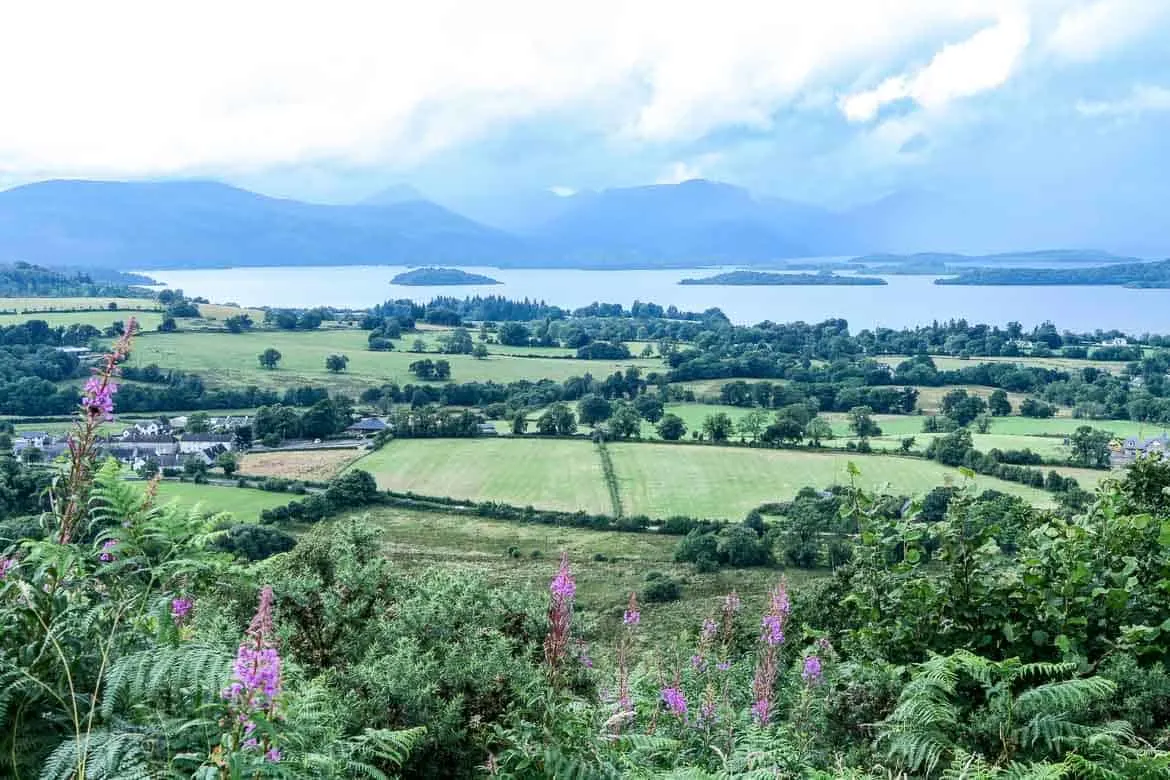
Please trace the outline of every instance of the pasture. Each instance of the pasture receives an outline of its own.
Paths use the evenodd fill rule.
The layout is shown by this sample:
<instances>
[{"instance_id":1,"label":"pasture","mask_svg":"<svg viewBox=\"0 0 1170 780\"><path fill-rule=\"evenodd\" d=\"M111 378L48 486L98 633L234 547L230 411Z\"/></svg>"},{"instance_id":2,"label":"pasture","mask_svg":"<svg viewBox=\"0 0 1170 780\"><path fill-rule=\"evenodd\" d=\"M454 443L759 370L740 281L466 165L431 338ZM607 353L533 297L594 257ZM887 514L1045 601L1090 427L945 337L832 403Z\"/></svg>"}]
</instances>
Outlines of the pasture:
<instances>
[{"instance_id":1,"label":"pasture","mask_svg":"<svg viewBox=\"0 0 1170 780\"><path fill-rule=\"evenodd\" d=\"M204 511L212 513L228 512L239 522L255 522L262 510L285 504L298 497L290 494L227 486L170 481L161 481L158 487L158 499L161 504L176 501L186 507L198 506Z\"/></svg>"},{"instance_id":2,"label":"pasture","mask_svg":"<svg viewBox=\"0 0 1170 780\"><path fill-rule=\"evenodd\" d=\"M353 463L353 467L364 469L374 475L380 488L437 496L500 501L522 506L531 505L540 508L610 514L612 506L602 473L601 462L594 445L587 441L498 438L494 439L429 439L397 440Z\"/></svg>"},{"instance_id":3,"label":"pasture","mask_svg":"<svg viewBox=\"0 0 1170 780\"><path fill-rule=\"evenodd\" d=\"M963 358L950 356L930 355L938 370L956 370L984 363L1007 363L1023 366L1054 369L1073 372L1089 366L1118 375L1127 363L1123 361L1109 361L1055 357L1009 357L995 356ZM878 355L874 357L875 361L888 365L894 368L903 361L908 360L909 356Z\"/></svg>"},{"instance_id":4,"label":"pasture","mask_svg":"<svg viewBox=\"0 0 1170 780\"><path fill-rule=\"evenodd\" d=\"M490 381L505 383L526 379L550 379L559 381L588 373L601 377L633 365L645 372L661 368L661 360L595 361L546 357L529 358L492 355L480 361L468 355L420 354L401 350L412 346L412 333L397 341L395 352L374 352L367 350L367 331L335 327L313 331L255 331L241 334L211 333L152 334L139 340L130 358L130 364L144 366L154 362L164 368L178 369L203 375L210 384L220 386L256 386L280 389L301 385L322 385L353 394L364 388L394 382L402 384L419 382L407 369L410 363L423 358L448 360L451 366L451 382ZM278 350L283 356L277 370L261 369L257 356L270 346ZM325 357L335 353L347 355L350 362L346 371L335 375L324 368Z\"/></svg>"},{"instance_id":5,"label":"pasture","mask_svg":"<svg viewBox=\"0 0 1170 780\"><path fill-rule=\"evenodd\" d=\"M961 483L960 471L922 459L828 451L790 450L642 443L610 443L609 448L624 512L660 518L675 514L737 520L762 503L789 499L803 486L823 488L850 481L845 467L852 461L862 472L856 484L869 490L889 482L890 490L910 494L923 493L947 481ZM508 437L496 439L399 440L351 464L372 473L382 488L439 496L498 501L541 508L608 513L612 511L596 446L586 441ZM988 477L974 480L979 489L993 488L1024 497L1040 506L1051 504L1049 493Z\"/></svg>"}]
</instances>

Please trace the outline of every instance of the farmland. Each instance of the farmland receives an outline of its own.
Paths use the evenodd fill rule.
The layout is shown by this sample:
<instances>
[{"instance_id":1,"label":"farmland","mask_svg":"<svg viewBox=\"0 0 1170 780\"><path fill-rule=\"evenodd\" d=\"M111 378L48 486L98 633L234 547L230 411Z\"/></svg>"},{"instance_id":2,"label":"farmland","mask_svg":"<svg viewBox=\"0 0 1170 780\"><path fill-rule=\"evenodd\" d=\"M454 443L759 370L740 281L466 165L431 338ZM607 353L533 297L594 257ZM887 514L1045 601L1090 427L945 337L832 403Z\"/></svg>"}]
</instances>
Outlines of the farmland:
<instances>
[{"instance_id":1,"label":"farmland","mask_svg":"<svg viewBox=\"0 0 1170 780\"><path fill-rule=\"evenodd\" d=\"M985 356L965 358L931 355L932 360L938 370L956 370L977 365L984 362L995 363L1004 363L1068 371L1077 371L1087 367L1092 367L1118 375L1127 363L1120 361L1109 361L1078 359L1059 357L1015 357ZM885 364L893 368L903 361L908 360L909 356L880 355L874 358L877 362Z\"/></svg>"},{"instance_id":2,"label":"farmland","mask_svg":"<svg viewBox=\"0 0 1170 780\"><path fill-rule=\"evenodd\" d=\"M660 359L633 359L621 361L594 361L548 357L529 358L493 355L481 360L465 355L418 354L406 351L413 343L413 336L398 340L394 352L374 352L367 350L367 332L355 329L337 328L307 332L265 331L239 334L203 333L150 334L139 341L130 360L134 366L151 364L202 374L212 385L227 386L253 385L281 389L304 384L323 385L351 393L362 388L393 382L401 384L418 381L408 370L409 364L424 357L450 361L452 381L463 382L478 380L504 383L525 379L552 379L558 381L588 373L600 376L635 365L646 371L662 368ZM337 353L348 355L349 364L345 373L333 375L323 367L326 356ZM261 369L256 356L271 346L284 356L276 370Z\"/></svg>"},{"instance_id":3,"label":"farmland","mask_svg":"<svg viewBox=\"0 0 1170 780\"><path fill-rule=\"evenodd\" d=\"M959 471L922 459L849 453L640 443L608 444L617 479L623 508L626 514L664 517L676 514L717 518L738 518L762 503L789 499L803 486L823 488L849 482L846 466L852 460L860 470L859 486L870 488L889 482L893 491L921 494L946 481L960 482ZM488 440L399 440L352 464L374 474L380 487L423 494L498 501L541 508L610 513L611 507L596 446L584 441L499 438ZM979 477L976 485L1018 495L1045 506L1051 501L1045 492L988 477Z\"/></svg>"},{"instance_id":4,"label":"farmland","mask_svg":"<svg viewBox=\"0 0 1170 780\"><path fill-rule=\"evenodd\" d=\"M239 522L254 522L262 510L287 503L291 497L286 494L244 488L183 482L165 481L158 484L158 495L160 503L176 501L185 506L193 507L197 505L203 510L214 513L229 512Z\"/></svg>"},{"instance_id":5,"label":"farmland","mask_svg":"<svg viewBox=\"0 0 1170 780\"><path fill-rule=\"evenodd\" d=\"M251 476L276 477L298 480L326 481L335 476L359 455L359 451L352 449L319 449L307 451L264 452L249 452L240 459L239 473Z\"/></svg>"}]
</instances>

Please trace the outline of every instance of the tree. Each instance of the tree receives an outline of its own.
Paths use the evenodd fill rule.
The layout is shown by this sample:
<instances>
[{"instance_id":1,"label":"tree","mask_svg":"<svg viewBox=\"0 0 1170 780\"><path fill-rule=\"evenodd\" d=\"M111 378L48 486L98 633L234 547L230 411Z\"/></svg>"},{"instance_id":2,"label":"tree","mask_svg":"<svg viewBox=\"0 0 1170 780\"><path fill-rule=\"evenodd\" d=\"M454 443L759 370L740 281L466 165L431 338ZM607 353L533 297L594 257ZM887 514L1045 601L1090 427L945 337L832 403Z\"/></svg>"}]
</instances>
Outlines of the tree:
<instances>
[{"instance_id":1,"label":"tree","mask_svg":"<svg viewBox=\"0 0 1170 780\"><path fill-rule=\"evenodd\" d=\"M229 316L224 322L226 329L231 333L237 334L252 328L253 322L248 314Z\"/></svg>"},{"instance_id":2,"label":"tree","mask_svg":"<svg viewBox=\"0 0 1170 780\"><path fill-rule=\"evenodd\" d=\"M178 331L178 327L174 318L169 316L164 318L157 328L159 332L169 333Z\"/></svg>"},{"instance_id":3,"label":"tree","mask_svg":"<svg viewBox=\"0 0 1170 780\"><path fill-rule=\"evenodd\" d=\"M909 454L913 449L916 442L916 437L912 436L903 437L900 442L900 451L905 454Z\"/></svg>"},{"instance_id":4,"label":"tree","mask_svg":"<svg viewBox=\"0 0 1170 780\"><path fill-rule=\"evenodd\" d=\"M1112 436L1106 431L1095 429L1089 426L1079 426L1070 437L1070 443L1072 450L1072 460L1079 465L1087 467L1107 467L1110 462L1110 453L1109 444Z\"/></svg>"},{"instance_id":5,"label":"tree","mask_svg":"<svg viewBox=\"0 0 1170 780\"><path fill-rule=\"evenodd\" d=\"M226 451L219 454L216 460L215 465L221 469L226 477L230 477L238 470L239 464L238 460L234 453L230 451Z\"/></svg>"},{"instance_id":6,"label":"tree","mask_svg":"<svg viewBox=\"0 0 1170 780\"><path fill-rule=\"evenodd\" d=\"M416 338L413 342L410 351L416 353L424 353L428 350L426 348L426 343L420 338Z\"/></svg>"},{"instance_id":7,"label":"tree","mask_svg":"<svg viewBox=\"0 0 1170 780\"><path fill-rule=\"evenodd\" d=\"M668 441L676 441L682 438L687 433L687 427L685 421L677 415L668 413L664 415L657 425L657 430L661 438Z\"/></svg>"},{"instance_id":8,"label":"tree","mask_svg":"<svg viewBox=\"0 0 1170 780\"><path fill-rule=\"evenodd\" d=\"M527 346L530 338L530 333L527 327L520 323L516 322L509 322L501 325L497 333L497 339L500 344L510 346Z\"/></svg>"},{"instance_id":9,"label":"tree","mask_svg":"<svg viewBox=\"0 0 1170 780\"><path fill-rule=\"evenodd\" d=\"M202 433L207 433L211 430L209 414L205 412L196 412L189 415L185 429L187 433L197 434Z\"/></svg>"},{"instance_id":10,"label":"tree","mask_svg":"<svg viewBox=\"0 0 1170 780\"><path fill-rule=\"evenodd\" d=\"M450 333L440 338L440 351L446 354L472 354L474 349L474 343L468 330L459 326Z\"/></svg>"},{"instance_id":11,"label":"tree","mask_svg":"<svg viewBox=\"0 0 1170 780\"><path fill-rule=\"evenodd\" d=\"M984 413L977 416L972 422L977 433L982 434L986 434L990 431L992 424L992 416L986 413Z\"/></svg>"},{"instance_id":12,"label":"tree","mask_svg":"<svg viewBox=\"0 0 1170 780\"><path fill-rule=\"evenodd\" d=\"M364 506L375 502L378 496L377 485L374 478L369 472L359 469L353 469L332 480L325 492L325 497L332 506L341 508L348 507Z\"/></svg>"},{"instance_id":13,"label":"tree","mask_svg":"<svg viewBox=\"0 0 1170 780\"><path fill-rule=\"evenodd\" d=\"M768 550L756 532L745 524L725 526L717 535L717 553L721 561L731 566L742 567L763 565L769 562Z\"/></svg>"},{"instance_id":14,"label":"tree","mask_svg":"<svg viewBox=\"0 0 1170 780\"><path fill-rule=\"evenodd\" d=\"M552 404L538 419L537 424L538 431L544 435L571 435L577 431L577 418L567 404L560 402Z\"/></svg>"},{"instance_id":15,"label":"tree","mask_svg":"<svg viewBox=\"0 0 1170 780\"><path fill-rule=\"evenodd\" d=\"M1049 418L1055 415L1056 407L1033 398L1027 398L1020 404L1020 415L1032 418Z\"/></svg>"},{"instance_id":16,"label":"tree","mask_svg":"<svg viewBox=\"0 0 1170 780\"><path fill-rule=\"evenodd\" d=\"M207 463L199 455L188 455L183 461L183 472L186 477L197 483L201 483L206 482L206 476L208 469Z\"/></svg>"},{"instance_id":17,"label":"tree","mask_svg":"<svg viewBox=\"0 0 1170 780\"><path fill-rule=\"evenodd\" d=\"M1007 392L1002 389L996 389L990 395L988 401L988 406L990 411L993 416L1009 416L1012 412L1012 406L1008 397Z\"/></svg>"},{"instance_id":18,"label":"tree","mask_svg":"<svg viewBox=\"0 0 1170 780\"><path fill-rule=\"evenodd\" d=\"M578 412L580 423L586 425L594 425L609 419L614 412L610 401L596 394L589 394L582 397L578 404Z\"/></svg>"},{"instance_id":19,"label":"tree","mask_svg":"<svg viewBox=\"0 0 1170 780\"><path fill-rule=\"evenodd\" d=\"M482 343L476 343L473 348L471 353L474 358L478 360L486 359L489 355L489 351L486 345Z\"/></svg>"},{"instance_id":20,"label":"tree","mask_svg":"<svg viewBox=\"0 0 1170 780\"><path fill-rule=\"evenodd\" d=\"M339 373L347 369L348 357L343 354L331 354L325 358L325 367L330 371L334 373Z\"/></svg>"},{"instance_id":21,"label":"tree","mask_svg":"<svg viewBox=\"0 0 1170 780\"><path fill-rule=\"evenodd\" d=\"M954 420L961 426L967 426L986 410L987 404L982 398L976 395L970 394L964 389L959 388L950 391L943 396L940 407L943 414Z\"/></svg>"},{"instance_id":22,"label":"tree","mask_svg":"<svg viewBox=\"0 0 1170 780\"><path fill-rule=\"evenodd\" d=\"M449 379L451 374L450 363L446 359L435 360L434 366L435 378L441 380Z\"/></svg>"},{"instance_id":23,"label":"tree","mask_svg":"<svg viewBox=\"0 0 1170 780\"><path fill-rule=\"evenodd\" d=\"M790 417L778 416L763 432L760 438L766 443L780 445L796 445L803 439L805 431L798 421Z\"/></svg>"},{"instance_id":24,"label":"tree","mask_svg":"<svg viewBox=\"0 0 1170 780\"><path fill-rule=\"evenodd\" d=\"M527 416L523 410L518 410L513 416L511 422L511 430L514 435L522 435L526 433L528 424Z\"/></svg>"},{"instance_id":25,"label":"tree","mask_svg":"<svg viewBox=\"0 0 1170 780\"><path fill-rule=\"evenodd\" d=\"M753 409L741 417L736 427L739 433L753 441L758 440L767 422L768 417L767 413L759 409Z\"/></svg>"},{"instance_id":26,"label":"tree","mask_svg":"<svg viewBox=\"0 0 1170 780\"><path fill-rule=\"evenodd\" d=\"M144 479L151 479L158 475L161 469L159 459L154 456L149 456L137 470L138 476Z\"/></svg>"},{"instance_id":27,"label":"tree","mask_svg":"<svg viewBox=\"0 0 1170 780\"><path fill-rule=\"evenodd\" d=\"M663 418L664 410L664 406L662 400L658 397L649 393L643 393L634 401L634 405L641 417L651 423L656 423Z\"/></svg>"},{"instance_id":28,"label":"tree","mask_svg":"<svg viewBox=\"0 0 1170 780\"><path fill-rule=\"evenodd\" d=\"M281 353L274 348L270 347L263 351L258 357L259 362L261 366L266 369L272 370L276 369L282 357Z\"/></svg>"},{"instance_id":29,"label":"tree","mask_svg":"<svg viewBox=\"0 0 1170 780\"><path fill-rule=\"evenodd\" d=\"M831 424L826 420L820 417L815 417L806 425L805 436L814 447L820 447L822 441L834 439L834 433Z\"/></svg>"},{"instance_id":30,"label":"tree","mask_svg":"<svg viewBox=\"0 0 1170 780\"><path fill-rule=\"evenodd\" d=\"M967 453L973 450L972 436L970 430L965 428L960 428L955 431L932 440L925 453L927 457L949 466L958 466L963 464Z\"/></svg>"},{"instance_id":31,"label":"tree","mask_svg":"<svg viewBox=\"0 0 1170 780\"><path fill-rule=\"evenodd\" d=\"M627 438L639 436L641 429L642 419L635 408L627 403L618 403L608 423L609 432L616 438Z\"/></svg>"},{"instance_id":32,"label":"tree","mask_svg":"<svg viewBox=\"0 0 1170 780\"><path fill-rule=\"evenodd\" d=\"M705 417L702 428L705 435L712 441L717 442L726 441L734 431L734 424L731 418L724 412L713 414Z\"/></svg>"},{"instance_id":33,"label":"tree","mask_svg":"<svg viewBox=\"0 0 1170 780\"><path fill-rule=\"evenodd\" d=\"M882 432L877 423L872 419L873 411L871 407L865 406L855 406L849 412L849 427L859 438L867 438L873 436L880 436Z\"/></svg>"}]
</instances>

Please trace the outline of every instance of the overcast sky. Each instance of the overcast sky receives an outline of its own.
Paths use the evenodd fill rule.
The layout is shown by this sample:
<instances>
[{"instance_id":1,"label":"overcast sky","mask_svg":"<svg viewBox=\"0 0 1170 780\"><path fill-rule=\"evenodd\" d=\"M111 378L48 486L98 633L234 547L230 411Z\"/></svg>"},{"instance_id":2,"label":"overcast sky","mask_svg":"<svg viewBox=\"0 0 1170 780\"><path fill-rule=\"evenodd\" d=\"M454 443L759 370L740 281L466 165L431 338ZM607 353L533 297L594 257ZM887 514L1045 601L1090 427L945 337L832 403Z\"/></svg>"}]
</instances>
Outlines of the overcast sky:
<instances>
[{"instance_id":1,"label":"overcast sky","mask_svg":"<svg viewBox=\"0 0 1170 780\"><path fill-rule=\"evenodd\" d=\"M904 188L1130 187L1136 192L1165 192L1170 157L1170 0L718 0L476 1L188 2L6 2L0 10L0 186L47 178L215 177L270 193L330 201L355 199L392 183L407 182L438 196L528 189L576 190L703 177L737 183L768 194L839 206Z\"/></svg>"}]
</instances>

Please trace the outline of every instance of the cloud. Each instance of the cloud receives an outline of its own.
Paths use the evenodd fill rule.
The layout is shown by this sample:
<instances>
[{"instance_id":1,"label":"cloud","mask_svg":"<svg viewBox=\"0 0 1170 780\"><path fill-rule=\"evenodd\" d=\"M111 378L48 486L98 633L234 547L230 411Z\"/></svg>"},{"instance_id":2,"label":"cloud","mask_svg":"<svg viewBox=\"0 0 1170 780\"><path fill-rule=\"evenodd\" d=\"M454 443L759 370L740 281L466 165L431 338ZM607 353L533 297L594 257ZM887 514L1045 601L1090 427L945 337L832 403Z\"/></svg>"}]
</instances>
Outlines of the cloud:
<instances>
[{"instance_id":1,"label":"cloud","mask_svg":"<svg viewBox=\"0 0 1170 780\"><path fill-rule=\"evenodd\" d=\"M874 119L885 105L908 98L927 109L938 108L956 99L971 96L1003 85L1012 74L1029 41L1029 27L1027 17L1010 13L993 26L981 30L962 42L945 46L922 69L888 78L872 89L843 96L838 105L849 121L868 121Z\"/></svg>"},{"instance_id":2,"label":"cloud","mask_svg":"<svg viewBox=\"0 0 1170 780\"><path fill-rule=\"evenodd\" d=\"M578 190L569 186L555 185L549 188L549 192L559 197L570 197L576 194Z\"/></svg>"},{"instance_id":3,"label":"cloud","mask_svg":"<svg viewBox=\"0 0 1170 780\"><path fill-rule=\"evenodd\" d=\"M674 163L656 179L656 184L677 184L686 181L703 178L702 170L685 162L678 161Z\"/></svg>"},{"instance_id":4,"label":"cloud","mask_svg":"<svg viewBox=\"0 0 1170 780\"><path fill-rule=\"evenodd\" d=\"M1170 17L1170 4L1162 0L1097 0L1093 2L1077 4L1061 16L1046 43L1046 48L1057 56L1071 61L1086 62L1095 60L1118 49L1132 40L1151 33L1156 35L1158 23Z\"/></svg>"},{"instance_id":5,"label":"cloud","mask_svg":"<svg viewBox=\"0 0 1170 780\"><path fill-rule=\"evenodd\" d=\"M1154 85L1135 85L1128 96L1112 101L1079 101L1076 105L1076 110L1082 115L1092 117L1129 117L1148 112L1170 111L1170 89Z\"/></svg>"}]
</instances>

